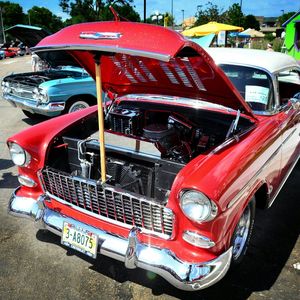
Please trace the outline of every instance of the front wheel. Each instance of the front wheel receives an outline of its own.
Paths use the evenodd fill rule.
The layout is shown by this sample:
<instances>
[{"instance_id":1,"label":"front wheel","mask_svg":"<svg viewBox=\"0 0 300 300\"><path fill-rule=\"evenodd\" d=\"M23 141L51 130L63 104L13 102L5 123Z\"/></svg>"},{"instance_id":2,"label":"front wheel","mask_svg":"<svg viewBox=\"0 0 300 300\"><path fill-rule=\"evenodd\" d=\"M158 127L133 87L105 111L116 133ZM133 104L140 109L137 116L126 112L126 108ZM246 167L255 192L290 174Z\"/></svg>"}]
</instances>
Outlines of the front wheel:
<instances>
[{"instance_id":1,"label":"front wheel","mask_svg":"<svg viewBox=\"0 0 300 300\"><path fill-rule=\"evenodd\" d=\"M88 108L90 106L89 103L83 100L81 100L77 99L79 100L74 100L72 101L68 104L67 105L65 109L65 113L70 113L83 109Z\"/></svg>"},{"instance_id":2,"label":"front wheel","mask_svg":"<svg viewBox=\"0 0 300 300\"><path fill-rule=\"evenodd\" d=\"M253 198L249 203L245 209L237 225L233 234L231 244L233 248L232 259L232 264L235 265L239 264L242 260L246 253L252 233L254 224L255 212L255 199Z\"/></svg>"}]
</instances>

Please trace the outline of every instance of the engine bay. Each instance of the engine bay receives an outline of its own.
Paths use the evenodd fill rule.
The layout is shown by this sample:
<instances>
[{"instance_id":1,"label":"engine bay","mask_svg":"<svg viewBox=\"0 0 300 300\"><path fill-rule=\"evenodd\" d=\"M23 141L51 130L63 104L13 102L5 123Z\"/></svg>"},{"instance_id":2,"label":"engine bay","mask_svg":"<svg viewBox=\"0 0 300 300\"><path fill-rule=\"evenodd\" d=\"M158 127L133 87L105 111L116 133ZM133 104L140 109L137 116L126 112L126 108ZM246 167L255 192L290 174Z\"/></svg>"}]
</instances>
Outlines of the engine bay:
<instances>
[{"instance_id":1,"label":"engine bay","mask_svg":"<svg viewBox=\"0 0 300 300\"><path fill-rule=\"evenodd\" d=\"M27 85L38 86L43 83L52 80L61 79L69 77L78 77L82 76L82 73L73 71L54 69L48 69L50 70L35 72L18 74L14 74L6 77L5 80L11 83L12 84L18 84Z\"/></svg>"},{"instance_id":2,"label":"engine bay","mask_svg":"<svg viewBox=\"0 0 300 300\"><path fill-rule=\"evenodd\" d=\"M222 113L215 111L206 111L192 107L150 103L151 102L121 101L112 104L105 113L105 123L106 183L114 187L155 199L161 202L165 201L174 180L179 171L194 158L201 154L205 155L225 140L228 136L228 132L236 119L235 115ZM96 113L62 134L61 139L57 139L49 155L48 166L86 179L99 181L101 177L100 166L98 119ZM242 132L252 124L248 119L241 118L236 132Z\"/></svg>"},{"instance_id":3,"label":"engine bay","mask_svg":"<svg viewBox=\"0 0 300 300\"><path fill-rule=\"evenodd\" d=\"M126 101L115 107L112 107L106 117L106 121L105 128L109 131L136 138L142 141L147 141L153 143L160 153L162 158L184 164L188 163L191 159L220 143L225 138L226 134L222 125L216 122L211 128L204 128L200 123L196 116L189 110L185 108L178 109L171 111L165 110L163 106L158 109L149 107L139 107L135 102L134 107L131 102Z\"/></svg>"}]
</instances>

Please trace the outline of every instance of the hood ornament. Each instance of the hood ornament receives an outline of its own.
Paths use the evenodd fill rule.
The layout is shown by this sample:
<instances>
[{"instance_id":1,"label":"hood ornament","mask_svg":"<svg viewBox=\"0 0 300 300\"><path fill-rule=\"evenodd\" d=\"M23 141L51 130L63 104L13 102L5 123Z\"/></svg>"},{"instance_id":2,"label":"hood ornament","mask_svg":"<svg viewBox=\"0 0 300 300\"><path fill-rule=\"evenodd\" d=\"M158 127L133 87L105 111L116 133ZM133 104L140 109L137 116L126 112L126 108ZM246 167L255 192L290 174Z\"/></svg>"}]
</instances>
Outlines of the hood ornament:
<instances>
[{"instance_id":1,"label":"hood ornament","mask_svg":"<svg viewBox=\"0 0 300 300\"><path fill-rule=\"evenodd\" d=\"M119 39L122 35L121 33L113 32L99 32L91 31L87 31L85 32L81 32L79 37L83 39L89 39L98 40L105 39L112 40Z\"/></svg>"}]
</instances>

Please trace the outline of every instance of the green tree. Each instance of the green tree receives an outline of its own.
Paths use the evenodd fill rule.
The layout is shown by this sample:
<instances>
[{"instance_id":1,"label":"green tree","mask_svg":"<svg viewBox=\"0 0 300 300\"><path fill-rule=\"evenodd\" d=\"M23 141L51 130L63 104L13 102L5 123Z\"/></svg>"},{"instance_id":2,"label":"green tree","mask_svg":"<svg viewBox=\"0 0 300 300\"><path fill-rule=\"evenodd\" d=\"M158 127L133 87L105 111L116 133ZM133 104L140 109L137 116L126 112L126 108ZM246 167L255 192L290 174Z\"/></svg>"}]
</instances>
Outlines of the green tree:
<instances>
[{"instance_id":1,"label":"green tree","mask_svg":"<svg viewBox=\"0 0 300 300\"><path fill-rule=\"evenodd\" d=\"M59 4L64 12L68 13L71 18L67 20L66 24L72 24L84 22L98 21L111 20L113 17L109 10L109 6L112 5L119 14L121 16L127 19L134 21L138 21L139 17L138 13L134 11L134 8L130 5L134 0L60 0Z\"/></svg>"},{"instance_id":2,"label":"green tree","mask_svg":"<svg viewBox=\"0 0 300 300\"><path fill-rule=\"evenodd\" d=\"M60 17L54 15L51 11L44 7L33 6L29 11L28 9L28 21L30 18L30 21L31 25L38 26L44 28L53 33L59 30L63 27L63 23Z\"/></svg>"},{"instance_id":3,"label":"green tree","mask_svg":"<svg viewBox=\"0 0 300 300\"><path fill-rule=\"evenodd\" d=\"M24 23L25 19L25 15L22 8L19 4L8 2L10 1L0 1L0 6L3 11L2 15L4 28L7 28L15 25Z\"/></svg>"},{"instance_id":4,"label":"green tree","mask_svg":"<svg viewBox=\"0 0 300 300\"><path fill-rule=\"evenodd\" d=\"M252 28L259 31L260 29L260 25L258 20L256 19L254 15L247 15L246 17L245 15L244 21L242 25L245 29Z\"/></svg>"},{"instance_id":5,"label":"green tree","mask_svg":"<svg viewBox=\"0 0 300 300\"><path fill-rule=\"evenodd\" d=\"M208 2L203 6L204 5L199 5L198 8L198 10L195 16L196 17L196 21L194 25L195 26L197 26L205 24L212 21L219 22L224 22L225 18L225 16L223 12L218 6L211 3L212 2Z\"/></svg>"},{"instance_id":6,"label":"green tree","mask_svg":"<svg viewBox=\"0 0 300 300\"><path fill-rule=\"evenodd\" d=\"M236 3L229 7L225 14L226 15L227 23L231 25L238 26L242 26L244 22L244 14L242 13L241 6L238 4Z\"/></svg>"},{"instance_id":7,"label":"green tree","mask_svg":"<svg viewBox=\"0 0 300 300\"><path fill-rule=\"evenodd\" d=\"M279 23L278 25L280 26L294 15L296 12L289 12L284 14L278 18L278 23Z\"/></svg>"}]
</instances>

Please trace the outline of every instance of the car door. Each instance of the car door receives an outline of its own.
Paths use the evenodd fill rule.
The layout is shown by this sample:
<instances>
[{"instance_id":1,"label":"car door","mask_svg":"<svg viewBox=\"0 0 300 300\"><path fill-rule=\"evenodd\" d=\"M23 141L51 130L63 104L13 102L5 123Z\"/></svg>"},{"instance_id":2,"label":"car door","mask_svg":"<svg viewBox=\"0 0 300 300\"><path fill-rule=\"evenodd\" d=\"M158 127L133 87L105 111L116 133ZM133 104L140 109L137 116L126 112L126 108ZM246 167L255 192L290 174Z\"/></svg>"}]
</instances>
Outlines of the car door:
<instances>
[{"instance_id":1,"label":"car door","mask_svg":"<svg viewBox=\"0 0 300 300\"><path fill-rule=\"evenodd\" d=\"M300 91L300 70L291 69L284 72L278 73L277 77L278 79L280 106L280 112L278 116L279 124L279 128L282 132L282 160L281 177L284 178L288 175L297 161L299 157L300 153L300 99L294 98Z\"/></svg>"}]
</instances>

